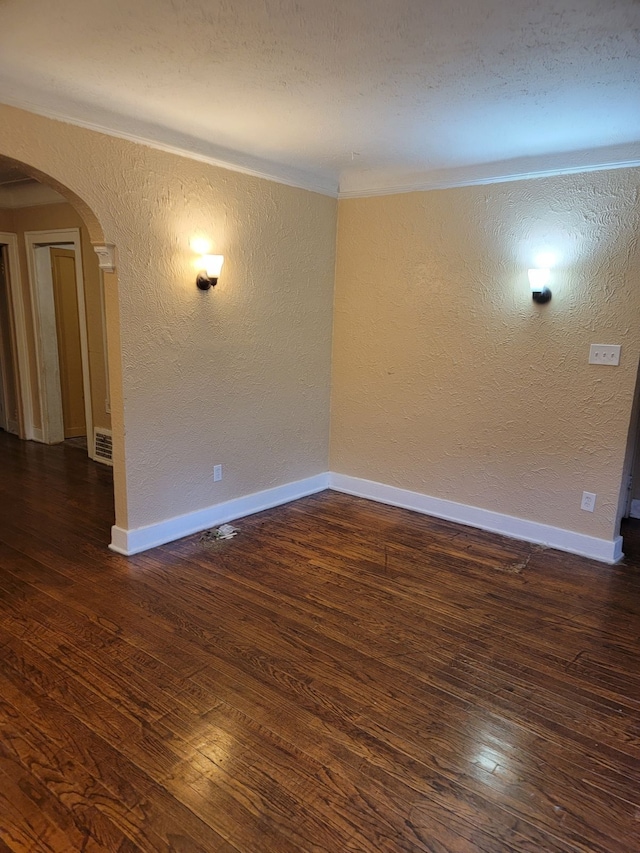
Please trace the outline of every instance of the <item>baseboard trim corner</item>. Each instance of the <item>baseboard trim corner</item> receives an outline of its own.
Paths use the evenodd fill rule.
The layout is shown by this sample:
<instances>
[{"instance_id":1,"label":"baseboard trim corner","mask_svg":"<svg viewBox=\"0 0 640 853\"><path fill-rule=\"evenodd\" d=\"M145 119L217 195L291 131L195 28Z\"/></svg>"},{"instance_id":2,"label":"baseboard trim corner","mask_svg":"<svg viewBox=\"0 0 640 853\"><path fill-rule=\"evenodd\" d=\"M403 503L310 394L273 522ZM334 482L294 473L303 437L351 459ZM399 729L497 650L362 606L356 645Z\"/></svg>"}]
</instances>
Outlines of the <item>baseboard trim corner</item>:
<instances>
[{"instance_id":1,"label":"baseboard trim corner","mask_svg":"<svg viewBox=\"0 0 640 853\"><path fill-rule=\"evenodd\" d=\"M618 562L623 558L621 536L608 540L451 501L438 498L372 481L331 472L329 476L329 488L341 492L418 512L495 533L549 547L610 564Z\"/></svg>"},{"instance_id":2,"label":"baseboard trim corner","mask_svg":"<svg viewBox=\"0 0 640 853\"><path fill-rule=\"evenodd\" d=\"M534 543L610 564L618 563L623 557L621 536L608 540L427 495L360 478L332 472L328 472L211 506L204 509L131 530L113 525L110 550L125 556L130 556L213 527L329 489L395 506L517 539Z\"/></svg>"},{"instance_id":3,"label":"baseboard trim corner","mask_svg":"<svg viewBox=\"0 0 640 853\"><path fill-rule=\"evenodd\" d=\"M197 511L174 517L149 525L132 529L121 528L116 525L112 526L112 540L109 546L110 550L125 556L130 556L213 527L225 523L311 495L328 488L329 476L326 472L318 475L220 503Z\"/></svg>"}]
</instances>

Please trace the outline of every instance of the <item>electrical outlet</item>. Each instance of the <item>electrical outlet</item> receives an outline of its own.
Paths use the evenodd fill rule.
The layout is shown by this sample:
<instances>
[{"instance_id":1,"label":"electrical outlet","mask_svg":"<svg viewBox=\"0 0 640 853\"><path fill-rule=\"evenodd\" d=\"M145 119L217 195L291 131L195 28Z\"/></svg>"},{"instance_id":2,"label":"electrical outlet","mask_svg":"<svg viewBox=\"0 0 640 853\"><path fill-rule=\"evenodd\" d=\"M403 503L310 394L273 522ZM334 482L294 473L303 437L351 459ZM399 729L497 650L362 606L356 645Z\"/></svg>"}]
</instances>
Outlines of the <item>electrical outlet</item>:
<instances>
[{"instance_id":1,"label":"electrical outlet","mask_svg":"<svg viewBox=\"0 0 640 853\"><path fill-rule=\"evenodd\" d=\"M581 509L588 512L594 512L596 499L596 494L585 491L582 493Z\"/></svg>"},{"instance_id":2,"label":"electrical outlet","mask_svg":"<svg viewBox=\"0 0 640 853\"><path fill-rule=\"evenodd\" d=\"M222 480L223 475L222 470L222 464L216 464L213 469L213 476L214 482L218 482L218 481Z\"/></svg>"},{"instance_id":3,"label":"electrical outlet","mask_svg":"<svg viewBox=\"0 0 640 853\"><path fill-rule=\"evenodd\" d=\"M618 366L620 361L620 355L621 345L613 345L593 344L590 346L589 361L590 364L599 364L613 366Z\"/></svg>"}]
</instances>

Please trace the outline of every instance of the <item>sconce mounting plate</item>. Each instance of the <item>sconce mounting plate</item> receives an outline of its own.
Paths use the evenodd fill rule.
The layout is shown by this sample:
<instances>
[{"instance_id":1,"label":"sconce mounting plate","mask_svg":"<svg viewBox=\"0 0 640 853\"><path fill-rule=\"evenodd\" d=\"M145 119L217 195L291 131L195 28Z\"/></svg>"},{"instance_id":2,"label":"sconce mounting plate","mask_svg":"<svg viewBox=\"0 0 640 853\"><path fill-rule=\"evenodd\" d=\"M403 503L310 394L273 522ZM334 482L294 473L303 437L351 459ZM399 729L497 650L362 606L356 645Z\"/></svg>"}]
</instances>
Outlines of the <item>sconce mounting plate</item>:
<instances>
[{"instance_id":1,"label":"sconce mounting plate","mask_svg":"<svg viewBox=\"0 0 640 853\"><path fill-rule=\"evenodd\" d=\"M196 282L197 286L200 290L205 291L216 285L218 281L218 277L211 277L207 276L205 272L200 272L197 276Z\"/></svg>"},{"instance_id":2,"label":"sconce mounting plate","mask_svg":"<svg viewBox=\"0 0 640 853\"><path fill-rule=\"evenodd\" d=\"M544 304L550 301L552 297L551 290L545 286L541 290L537 291L532 291L532 300L538 304Z\"/></svg>"}]
</instances>

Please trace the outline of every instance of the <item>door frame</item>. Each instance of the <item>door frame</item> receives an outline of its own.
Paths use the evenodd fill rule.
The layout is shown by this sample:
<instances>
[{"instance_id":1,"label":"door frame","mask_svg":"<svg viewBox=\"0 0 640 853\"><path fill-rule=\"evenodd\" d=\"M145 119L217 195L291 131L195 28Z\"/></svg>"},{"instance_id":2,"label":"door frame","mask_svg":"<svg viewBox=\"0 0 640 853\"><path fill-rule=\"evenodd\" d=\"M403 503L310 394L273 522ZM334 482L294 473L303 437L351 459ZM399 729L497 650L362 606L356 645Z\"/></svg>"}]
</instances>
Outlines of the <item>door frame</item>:
<instances>
[{"instance_id":1,"label":"door frame","mask_svg":"<svg viewBox=\"0 0 640 853\"><path fill-rule=\"evenodd\" d=\"M5 356L9 350L12 355L13 349L11 339L5 342L2 324L0 324L0 428L8 432L17 433L17 423L14 422L12 430L9 420L9 409L7 391L10 371L14 373L14 358L11 354L8 364ZM8 260L5 264L4 244L0 244L0 254L3 260L4 274L4 287L7 303L9 307L8 325L10 338L12 334L11 309L11 298L9 290L9 279Z\"/></svg>"},{"instance_id":2,"label":"door frame","mask_svg":"<svg viewBox=\"0 0 640 853\"><path fill-rule=\"evenodd\" d=\"M26 328L26 313L24 301L20 259L18 234L10 232L0 232L0 244L5 245L7 249L8 283L10 301L12 312L11 323L14 332L16 345L16 361L17 383L19 394L19 436L24 439L34 439L33 414L29 360L29 352Z\"/></svg>"},{"instance_id":3,"label":"door frame","mask_svg":"<svg viewBox=\"0 0 640 853\"><path fill-rule=\"evenodd\" d=\"M10 434L19 435L19 391L17 387L17 371L15 361L15 354L13 342L13 330L11 302L9 291L9 274L5 266L5 283L7 291L7 302L9 307L8 328L8 337L7 341L0 325L0 427ZM18 398L16 402L16 419L10 415L8 395L8 388L10 384L14 384L16 394ZM0 253L4 247L0 242ZM9 353L9 360L3 357Z\"/></svg>"},{"instance_id":4,"label":"door frame","mask_svg":"<svg viewBox=\"0 0 640 853\"><path fill-rule=\"evenodd\" d=\"M0 428L8 432L13 432L10 428L8 412L7 387L7 365L3 356L6 351L4 344L2 329L0 325Z\"/></svg>"},{"instance_id":5,"label":"door frame","mask_svg":"<svg viewBox=\"0 0 640 853\"><path fill-rule=\"evenodd\" d=\"M28 273L36 347L36 382L41 411L42 423L41 435L37 437L35 429L33 437L45 443L55 443L64 440L55 319L55 309L50 264L48 274L40 259L38 249L63 244L71 244L75 253L76 285L78 304L88 454L93 460L95 456L86 313L80 228L69 228L43 231L27 231L25 235Z\"/></svg>"}]
</instances>

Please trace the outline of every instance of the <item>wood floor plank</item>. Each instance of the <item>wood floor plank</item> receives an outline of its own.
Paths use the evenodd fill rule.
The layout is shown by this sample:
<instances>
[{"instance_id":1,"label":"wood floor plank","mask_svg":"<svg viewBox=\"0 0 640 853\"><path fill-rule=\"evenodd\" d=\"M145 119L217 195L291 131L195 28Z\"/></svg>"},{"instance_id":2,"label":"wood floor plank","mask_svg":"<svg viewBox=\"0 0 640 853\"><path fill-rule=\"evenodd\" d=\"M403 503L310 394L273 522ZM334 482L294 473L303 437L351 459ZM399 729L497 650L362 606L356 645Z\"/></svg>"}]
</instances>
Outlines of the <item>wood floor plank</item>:
<instances>
[{"instance_id":1,"label":"wood floor plank","mask_svg":"<svg viewBox=\"0 0 640 853\"><path fill-rule=\"evenodd\" d=\"M91 776L95 781L91 783L96 792L91 800L111 821L115 821L126 831L131 844L148 851L171 851L178 845L179 849L199 851L213 849L231 853L235 848L175 799L124 755L63 707L43 693L20 694L16 686L4 673L0 673L0 686L4 695L9 696L21 719L30 721L22 723L18 744L26 761L37 760L37 767L48 767L59 776L61 761L68 772L70 767L75 767L74 778L81 779ZM6 720L11 717L6 701L0 708L3 730L11 735L11 729ZM112 840L106 849L117 849Z\"/></svg>"},{"instance_id":2,"label":"wood floor plank","mask_svg":"<svg viewBox=\"0 0 640 853\"><path fill-rule=\"evenodd\" d=\"M67 444L48 448L0 433L0 851L235 853L313 851L540 853L638 853L640 832L640 665L637 654L640 613L640 525L628 527L630 551L624 564L612 567L345 495L322 493L239 521L240 536L226 542L206 542L197 535L128 559L106 550L112 516L110 472Z\"/></svg>"}]
</instances>

